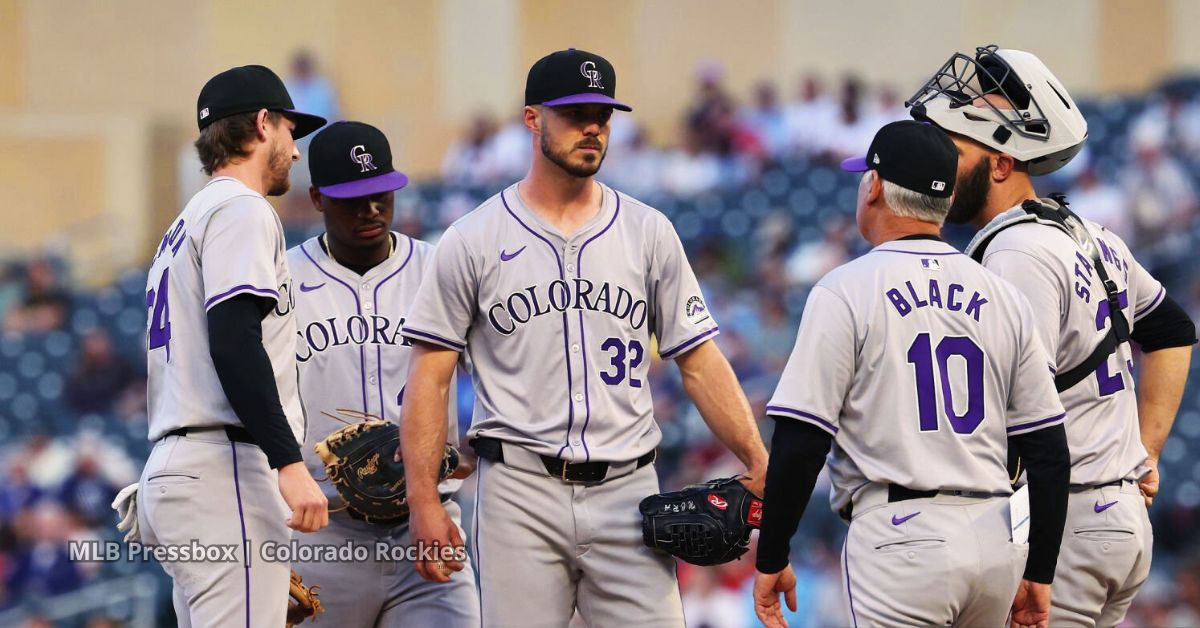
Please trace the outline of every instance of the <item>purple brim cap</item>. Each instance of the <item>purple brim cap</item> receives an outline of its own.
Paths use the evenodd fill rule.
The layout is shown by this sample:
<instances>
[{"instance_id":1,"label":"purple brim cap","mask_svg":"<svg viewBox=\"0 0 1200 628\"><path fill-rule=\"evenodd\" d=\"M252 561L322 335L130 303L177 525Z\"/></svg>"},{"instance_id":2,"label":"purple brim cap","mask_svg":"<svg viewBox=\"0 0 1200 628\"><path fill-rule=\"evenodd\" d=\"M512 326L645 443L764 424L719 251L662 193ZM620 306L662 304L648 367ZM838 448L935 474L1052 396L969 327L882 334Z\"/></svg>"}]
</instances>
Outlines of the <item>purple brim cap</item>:
<instances>
[{"instance_id":1,"label":"purple brim cap","mask_svg":"<svg viewBox=\"0 0 1200 628\"><path fill-rule=\"evenodd\" d=\"M616 109L628 112L632 111L631 107L604 94L594 93L587 92L563 97L540 103L545 106L559 106L579 104L599 104L610 105Z\"/></svg>"},{"instance_id":2,"label":"purple brim cap","mask_svg":"<svg viewBox=\"0 0 1200 628\"><path fill-rule=\"evenodd\" d=\"M319 186L318 190L323 194L332 198L354 198L403 189L408 183L408 177L397 170L374 177L327 186Z\"/></svg>"},{"instance_id":3,"label":"purple brim cap","mask_svg":"<svg viewBox=\"0 0 1200 628\"><path fill-rule=\"evenodd\" d=\"M867 164L867 156L844 159L841 163L841 169L848 172L864 172L870 169Z\"/></svg>"}]
</instances>

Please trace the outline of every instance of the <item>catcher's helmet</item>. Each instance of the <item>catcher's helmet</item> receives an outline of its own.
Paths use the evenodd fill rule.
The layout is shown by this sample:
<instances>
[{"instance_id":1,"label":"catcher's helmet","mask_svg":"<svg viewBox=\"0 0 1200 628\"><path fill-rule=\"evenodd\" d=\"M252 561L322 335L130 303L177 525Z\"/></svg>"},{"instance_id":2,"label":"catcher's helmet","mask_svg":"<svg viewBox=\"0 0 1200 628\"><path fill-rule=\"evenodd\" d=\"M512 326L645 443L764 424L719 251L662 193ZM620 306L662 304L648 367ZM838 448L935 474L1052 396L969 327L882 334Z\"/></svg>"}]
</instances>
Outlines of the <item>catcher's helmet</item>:
<instances>
[{"instance_id":1,"label":"catcher's helmet","mask_svg":"<svg viewBox=\"0 0 1200 628\"><path fill-rule=\"evenodd\" d=\"M963 135L1028 164L1029 173L1034 176L1047 174L1064 166L1080 151L1087 136L1087 123L1064 86L1034 54L1018 50L1004 49L992 45L977 48L974 58L956 52L906 103L915 119L932 121L945 130Z\"/></svg>"}]
</instances>

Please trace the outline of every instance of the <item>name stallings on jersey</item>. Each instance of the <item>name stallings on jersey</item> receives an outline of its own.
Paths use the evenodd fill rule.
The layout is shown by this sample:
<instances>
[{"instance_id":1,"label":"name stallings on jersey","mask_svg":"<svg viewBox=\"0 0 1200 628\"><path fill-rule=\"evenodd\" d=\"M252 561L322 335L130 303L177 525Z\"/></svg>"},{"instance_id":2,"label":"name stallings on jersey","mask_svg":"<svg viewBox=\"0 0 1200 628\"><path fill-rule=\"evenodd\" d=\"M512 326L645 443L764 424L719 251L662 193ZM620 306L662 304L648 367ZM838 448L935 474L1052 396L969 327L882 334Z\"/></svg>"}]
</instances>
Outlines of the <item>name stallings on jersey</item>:
<instances>
[{"instance_id":1,"label":"name stallings on jersey","mask_svg":"<svg viewBox=\"0 0 1200 628\"><path fill-rule=\"evenodd\" d=\"M546 285L536 284L513 293L488 307L487 316L492 328L502 335L507 336L515 332L517 328L537 317L552 313L562 313L569 309L603 312L618 319L626 320L632 329L639 330L646 324L648 316L648 302L643 299L636 299L630 291L623 287L604 282L598 288L594 282L581 278L575 278L571 281L555 280Z\"/></svg>"},{"instance_id":2,"label":"name stallings on jersey","mask_svg":"<svg viewBox=\"0 0 1200 628\"><path fill-rule=\"evenodd\" d=\"M404 316L394 321L383 315L372 314L367 316L357 315L346 317L334 317L313 321L296 331L301 341L297 353L297 362L305 363L314 357L314 353L320 353L332 348L350 344L359 345L411 346L411 342L400 334L405 320Z\"/></svg>"}]
</instances>

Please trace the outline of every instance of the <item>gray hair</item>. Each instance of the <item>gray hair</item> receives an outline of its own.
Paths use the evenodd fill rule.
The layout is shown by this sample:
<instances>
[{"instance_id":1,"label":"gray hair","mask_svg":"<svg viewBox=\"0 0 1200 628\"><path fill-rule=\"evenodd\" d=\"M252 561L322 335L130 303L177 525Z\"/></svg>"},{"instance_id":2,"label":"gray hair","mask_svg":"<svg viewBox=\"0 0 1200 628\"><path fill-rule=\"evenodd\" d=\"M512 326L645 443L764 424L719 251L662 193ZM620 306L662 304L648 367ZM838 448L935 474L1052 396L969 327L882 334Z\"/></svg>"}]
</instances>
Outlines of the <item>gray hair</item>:
<instances>
[{"instance_id":1,"label":"gray hair","mask_svg":"<svg viewBox=\"0 0 1200 628\"><path fill-rule=\"evenodd\" d=\"M940 198L913 191L881 178L883 196L886 203L895 215L912 218L941 226L947 216L951 203L951 198Z\"/></svg>"}]
</instances>

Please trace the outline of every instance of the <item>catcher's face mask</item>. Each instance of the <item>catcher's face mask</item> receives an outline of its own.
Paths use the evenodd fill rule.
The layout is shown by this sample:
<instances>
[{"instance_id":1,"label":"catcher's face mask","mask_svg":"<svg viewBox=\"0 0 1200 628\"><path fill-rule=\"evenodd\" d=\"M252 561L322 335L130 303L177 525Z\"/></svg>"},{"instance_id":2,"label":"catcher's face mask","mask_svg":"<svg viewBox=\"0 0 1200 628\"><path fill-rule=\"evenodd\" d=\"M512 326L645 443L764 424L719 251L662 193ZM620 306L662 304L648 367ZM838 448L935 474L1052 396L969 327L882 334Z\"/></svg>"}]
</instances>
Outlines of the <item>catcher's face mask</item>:
<instances>
[{"instance_id":1,"label":"catcher's face mask","mask_svg":"<svg viewBox=\"0 0 1200 628\"><path fill-rule=\"evenodd\" d=\"M1031 175L1047 174L1061 167L1077 154L1087 136L1087 125L1065 88L1036 56L1023 51L1002 49L991 45L977 48L974 58L957 52L906 102L914 118L933 122L947 131L963 135L1028 164Z\"/></svg>"}]
</instances>

